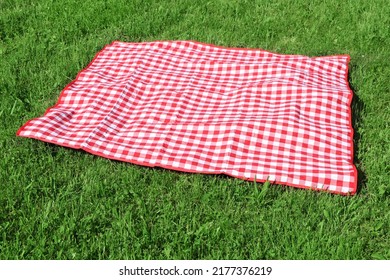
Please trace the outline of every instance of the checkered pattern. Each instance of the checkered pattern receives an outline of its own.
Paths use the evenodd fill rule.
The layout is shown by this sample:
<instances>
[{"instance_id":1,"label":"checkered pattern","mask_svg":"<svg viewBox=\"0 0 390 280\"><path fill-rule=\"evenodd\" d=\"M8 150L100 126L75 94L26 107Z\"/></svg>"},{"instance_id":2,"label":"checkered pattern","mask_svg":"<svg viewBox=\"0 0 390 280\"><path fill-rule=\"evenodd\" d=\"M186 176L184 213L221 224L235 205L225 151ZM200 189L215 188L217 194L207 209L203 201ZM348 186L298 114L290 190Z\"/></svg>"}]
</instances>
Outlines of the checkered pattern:
<instances>
[{"instance_id":1,"label":"checkered pattern","mask_svg":"<svg viewBox=\"0 0 390 280\"><path fill-rule=\"evenodd\" d=\"M57 104L46 112L44 116L29 121L18 131L18 135L86 151L107 158L148 166L156 166L183 171L205 173L221 173L247 180L266 181L297 187L328 191L343 194L352 194L356 192L357 174L353 161L353 148L350 104L352 95L347 79L349 56L344 55L312 58L296 55L280 55L257 49L237 49L225 48L188 41L155 42L135 43L114 42L102 49L88 67L78 74L77 78L63 90Z\"/></svg>"}]
</instances>

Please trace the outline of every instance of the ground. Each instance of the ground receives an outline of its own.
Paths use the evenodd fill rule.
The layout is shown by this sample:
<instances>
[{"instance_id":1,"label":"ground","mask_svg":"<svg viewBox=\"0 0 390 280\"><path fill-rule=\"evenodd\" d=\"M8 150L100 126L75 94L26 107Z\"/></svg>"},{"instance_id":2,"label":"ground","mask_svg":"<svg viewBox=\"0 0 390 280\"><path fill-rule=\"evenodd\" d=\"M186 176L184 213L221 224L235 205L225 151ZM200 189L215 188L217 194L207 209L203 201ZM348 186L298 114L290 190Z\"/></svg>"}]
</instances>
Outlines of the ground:
<instances>
[{"instance_id":1,"label":"ground","mask_svg":"<svg viewBox=\"0 0 390 280\"><path fill-rule=\"evenodd\" d=\"M2 0L0 4L0 236L0 259L390 259L390 253L390 117L390 16L390 7L386 0L258 1L179 1L102 1ZM137 166L96 157L87 153L16 136L16 130L29 119L42 115L47 108L54 105L61 91L89 62L100 49L115 40L134 42L160 40L191 40L231 47L260 48L284 54L301 54L311 56L346 54L351 56L349 80L355 96L352 104L355 148L355 163L359 172L359 190L355 196L341 196L267 184L256 184L218 175L197 175Z\"/></svg>"}]
</instances>

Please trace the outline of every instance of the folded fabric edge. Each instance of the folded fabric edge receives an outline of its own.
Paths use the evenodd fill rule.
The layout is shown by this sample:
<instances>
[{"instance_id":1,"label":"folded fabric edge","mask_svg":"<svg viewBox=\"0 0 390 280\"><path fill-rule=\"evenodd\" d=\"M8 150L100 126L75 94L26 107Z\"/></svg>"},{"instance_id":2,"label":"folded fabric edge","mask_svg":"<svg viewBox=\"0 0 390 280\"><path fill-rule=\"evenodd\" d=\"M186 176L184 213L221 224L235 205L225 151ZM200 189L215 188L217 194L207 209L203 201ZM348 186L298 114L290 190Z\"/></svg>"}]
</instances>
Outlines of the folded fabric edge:
<instances>
[{"instance_id":1,"label":"folded fabric edge","mask_svg":"<svg viewBox=\"0 0 390 280\"><path fill-rule=\"evenodd\" d=\"M269 51L261 48L252 48L236 47L232 47L216 45L210 43L206 43L193 40L161 40L153 41L131 42L127 42L115 40L111 43L106 46L106 47L116 43L132 44L136 44L159 43L166 43L183 42L187 42L201 45L224 50L231 50L254 51L259 51L264 52L275 55L288 56L302 57L314 59L319 58L345 57L349 61L351 57L347 54L336 54L320 56L311 56L300 54L285 54L274 52Z\"/></svg>"},{"instance_id":2,"label":"folded fabric edge","mask_svg":"<svg viewBox=\"0 0 390 280\"><path fill-rule=\"evenodd\" d=\"M349 96L349 100L348 104L349 116L350 137L350 142L351 152L350 150L351 156L351 164L353 168L354 174L354 178L355 186L354 184L353 195L354 193L355 195L358 190L358 172L355 164L354 163L354 156L355 158L354 152L355 154L354 147L354 134L353 123L352 116L353 118L352 111L352 102L354 93L353 92L350 86L349 81L349 69L350 57L348 54L346 63L345 80L346 85L350 93Z\"/></svg>"}]
</instances>

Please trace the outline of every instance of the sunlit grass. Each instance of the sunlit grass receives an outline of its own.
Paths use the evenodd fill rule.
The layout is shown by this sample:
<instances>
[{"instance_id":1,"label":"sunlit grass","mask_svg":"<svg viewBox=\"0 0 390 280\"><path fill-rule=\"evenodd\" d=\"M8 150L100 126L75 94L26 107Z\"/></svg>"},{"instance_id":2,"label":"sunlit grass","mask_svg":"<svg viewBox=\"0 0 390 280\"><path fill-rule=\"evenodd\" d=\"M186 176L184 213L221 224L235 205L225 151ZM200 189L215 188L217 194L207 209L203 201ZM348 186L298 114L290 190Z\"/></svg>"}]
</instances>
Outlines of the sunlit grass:
<instances>
[{"instance_id":1,"label":"sunlit grass","mask_svg":"<svg viewBox=\"0 0 390 280\"><path fill-rule=\"evenodd\" d=\"M388 235L390 228L390 59L390 17L390 5L385 1L303 1L104 1L41 1L9 0L0 2L0 151L0 259L371 259L390 258L390 243ZM351 54L350 82L355 94L352 106L355 132L355 161L359 171L359 191L356 196L347 197L266 184L256 184L222 176L189 174L137 166L96 157L87 153L15 136L17 129L29 119L43 114L48 107L54 105L61 91L103 46L115 40L131 41L174 40L192 40L233 47L263 48L274 52L312 55Z\"/></svg>"}]
</instances>

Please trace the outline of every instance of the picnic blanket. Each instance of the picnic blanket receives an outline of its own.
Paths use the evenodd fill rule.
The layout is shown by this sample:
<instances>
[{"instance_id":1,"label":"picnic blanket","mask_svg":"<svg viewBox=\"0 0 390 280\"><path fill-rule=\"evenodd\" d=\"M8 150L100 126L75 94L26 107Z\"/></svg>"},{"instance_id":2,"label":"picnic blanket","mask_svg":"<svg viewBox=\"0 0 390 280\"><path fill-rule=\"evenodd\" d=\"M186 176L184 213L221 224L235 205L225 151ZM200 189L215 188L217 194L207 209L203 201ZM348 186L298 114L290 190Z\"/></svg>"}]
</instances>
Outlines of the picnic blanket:
<instances>
[{"instance_id":1,"label":"picnic blanket","mask_svg":"<svg viewBox=\"0 0 390 280\"><path fill-rule=\"evenodd\" d=\"M99 52L93 60L62 92L56 105L48 109L43 116L29 121L18 130L17 135L36 139L76 149L82 149L90 153L111 159L152 167L156 166L187 172L225 174L246 180L267 181L278 184L342 194L355 194L357 185L357 172L353 162L353 130L351 124L351 104L352 94L347 78L349 55L342 55L311 58L299 55L282 55L258 49L227 48L190 41L164 41L133 43L115 41Z\"/></svg>"}]
</instances>

